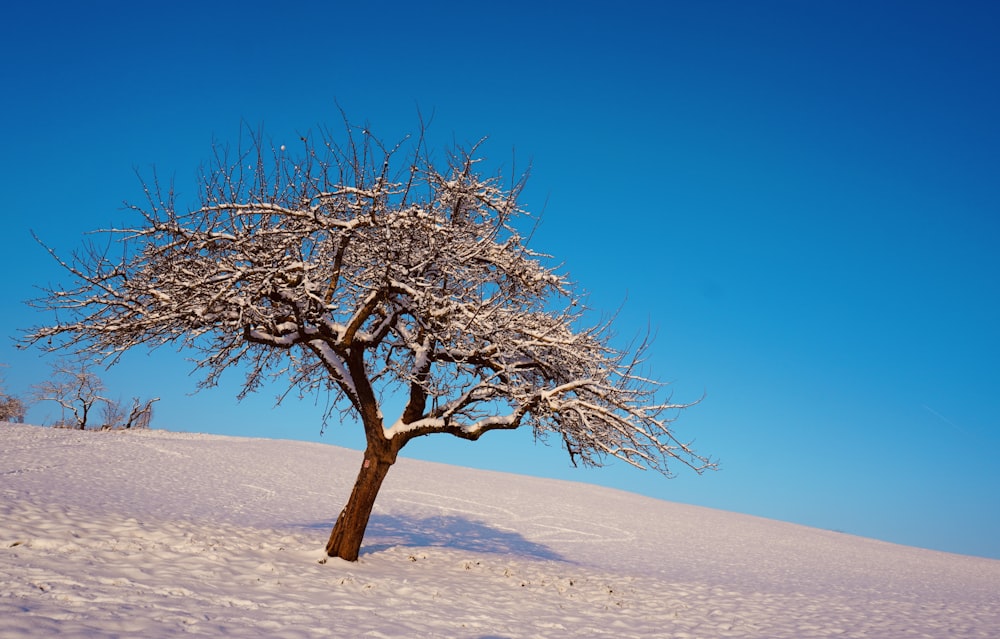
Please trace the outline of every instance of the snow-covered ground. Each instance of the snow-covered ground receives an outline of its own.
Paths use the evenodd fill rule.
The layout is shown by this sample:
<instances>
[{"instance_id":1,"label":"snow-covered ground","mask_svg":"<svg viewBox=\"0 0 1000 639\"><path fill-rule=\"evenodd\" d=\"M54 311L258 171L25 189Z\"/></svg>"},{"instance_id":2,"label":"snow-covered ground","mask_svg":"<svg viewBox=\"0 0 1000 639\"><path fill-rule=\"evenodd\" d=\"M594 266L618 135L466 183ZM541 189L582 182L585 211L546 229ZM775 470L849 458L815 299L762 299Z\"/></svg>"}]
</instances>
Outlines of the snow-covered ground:
<instances>
[{"instance_id":1,"label":"snow-covered ground","mask_svg":"<svg viewBox=\"0 0 1000 639\"><path fill-rule=\"evenodd\" d=\"M752 517L666 502L588 485L502 474L401 459L385 481L359 563L319 562L332 520L347 497L361 453L323 444L162 432L82 432L0 424L0 637L173 637L185 635L220 637L453 637L457 638L572 637L873 637L1000 637L1000 561L917 549Z\"/></svg>"}]
</instances>

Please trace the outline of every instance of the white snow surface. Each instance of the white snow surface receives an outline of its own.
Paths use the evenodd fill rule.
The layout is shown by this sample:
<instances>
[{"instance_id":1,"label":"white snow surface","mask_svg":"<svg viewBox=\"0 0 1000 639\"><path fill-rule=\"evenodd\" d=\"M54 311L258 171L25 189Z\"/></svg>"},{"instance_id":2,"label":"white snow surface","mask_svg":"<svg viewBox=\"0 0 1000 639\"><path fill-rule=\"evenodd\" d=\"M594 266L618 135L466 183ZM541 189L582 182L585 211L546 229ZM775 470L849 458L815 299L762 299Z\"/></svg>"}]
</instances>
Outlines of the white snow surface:
<instances>
[{"instance_id":1,"label":"white snow surface","mask_svg":"<svg viewBox=\"0 0 1000 639\"><path fill-rule=\"evenodd\" d=\"M742 515L662 501L590 485L482 471L403 459L390 471L373 515L359 562L319 561L332 522L350 491L362 453L324 444L151 431L84 432L0 423L0 637L178 637L449 637L478 639L584 637L797 637L1000 637L1000 561L923 550Z\"/></svg>"}]
</instances>

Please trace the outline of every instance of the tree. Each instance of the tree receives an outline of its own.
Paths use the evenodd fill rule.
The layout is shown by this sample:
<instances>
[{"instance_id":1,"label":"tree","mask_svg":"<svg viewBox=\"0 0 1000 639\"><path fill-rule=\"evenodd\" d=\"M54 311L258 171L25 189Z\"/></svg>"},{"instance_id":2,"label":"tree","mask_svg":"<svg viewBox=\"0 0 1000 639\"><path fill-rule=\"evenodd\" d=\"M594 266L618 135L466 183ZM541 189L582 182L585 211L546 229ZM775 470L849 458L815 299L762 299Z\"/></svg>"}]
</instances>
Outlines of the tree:
<instances>
[{"instance_id":1,"label":"tree","mask_svg":"<svg viewBox=\"0 0 1000 639\"><path fill-rule=\"evenodd\" d=\"M159 400L159 398L152 398L144 403L137 397L132 399L132 404L127 418L121 427L125 429L148 429L152 420L153 412L152 404Z\"/></svg>"},{"instance_id":2,"label":"tree","mask_svg":"<svg viewBox=\"0 0 1000 639\"><path fill-rule=\"evenodd\" d=\"M101 412L102 423L101 430L107 430L114 429L119 425L124 423L125 419L125 411L121 401L112 401L108 400L102 407Z\"/></svg>"},{"instance_id":3,"label":"tree","mask_svg":"<svg viewBox=\"0 0 1000 639\"><path fill-rule=\"evenodd\" d=\"M25 418L27 408L24 403L20 398L0 393L0 421L4 421L16 423L23 423Z\"/></svg>"},{"instance_id":4,"label":"tree","mask_svg":"<svg viewBox=\"0 0 1000 639\"><path fill-rule=\"evenodd\" d=\"M52 372L51 378L33 386L33 397L35 401L53 401L61 407L61 417L55 426L83 430L92 424L91 419L97 406L110 401L101 394L105 389L103 382L97 374L93 372L90 361L83 355L68 359L59 359L51 364Z\"/></svg>"},{"instance_id":5,"label":"tree","mask_svg":"<svg viewBox=\"0 0 1000 639\"><path fill-rule=\"evenodd\" d=\"M390 147L345 120L345 136L339 145L329 134L305 139L298 155L265 143L261 133L249 132L235 151L216 145L212 161L201 170L199 206L179 209L173 190L143 180L147 203L130 206L139 223L105 231L108 244L90 246L61 263L76 280L71 287L49 289L34 305L66 319L30 330L24 340L115 359L128 348L169 344L197 352L202 388L214 385L223 372L238 366L246 373L240 399L274 377L284 377L302 393L331 393L330 407L354 414L368 443L353 491L335 523L325 551L331 556L356 561L376 495L402 447L417 437L440 433L475 441L489 431L528 427L540 438L558 435L574 464L600 465L609 457L669 475L675 461L701 472L715 465L676 437L671 425L681 405L662 397L662 385L642 373L647 339L625 349L614 346L610 321L585 324L585 309L573 284L529 247L515 224L528 216L517 203L526 176L506 181L500 174L483 177L477 169L479 144L451 151L441 166L431 160L423 134ZM401 397L402 411L387 421L381 410L383 397Z\"/></svg>"},{"instance_id":6,"label":"tree","mask_svg":"<svg viewBox=\"0 0 1000 639\"><path fill-rule=\"evenodd\" d=\"M115 401L107 400L102 409L102 429L148 429L152 418L152 404L160 399L158 398L150 399L144 403L138 397L134 397L130 408L127 413L121 401Z\"/></svg>"},{"instance_id":7,"label":"tree","mask_svg":"<svg viewBox=\"0 0 1000 639\"><path fill-rule=\"evenodd\" d=\"M0 421L4 421L18 423L23 423L24 421L27 408L23 401L16 396L7 394L5 381L2 375L0 375Z\"/></svg>"}]
</instances>

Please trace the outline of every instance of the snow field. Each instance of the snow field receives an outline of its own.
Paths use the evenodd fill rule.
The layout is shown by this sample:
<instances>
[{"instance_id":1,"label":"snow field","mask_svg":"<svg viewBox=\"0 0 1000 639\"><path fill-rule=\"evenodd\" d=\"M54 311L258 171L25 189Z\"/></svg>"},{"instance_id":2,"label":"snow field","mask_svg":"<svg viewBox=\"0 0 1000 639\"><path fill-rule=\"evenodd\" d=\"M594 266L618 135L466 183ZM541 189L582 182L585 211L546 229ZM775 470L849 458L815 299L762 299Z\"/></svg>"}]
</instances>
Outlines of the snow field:
<instances>
[{"instance_id":1,"label":"snow field","mask_svg":"<svg viewBox=\"0 0 1000 639\"><path fill-rule=\"evenodd\" d=\"M704 638L721 637L1000 637L1000 562L910 548L756 518L670 503L597 487L403 460L390 473L371 523L360 562L322 561L322 545L351 485L361 453L324 445L161 432L85 433L0 424L0 639L35 637L387 637L550 638L587 636Z\"/></svg>"}]
</instances>

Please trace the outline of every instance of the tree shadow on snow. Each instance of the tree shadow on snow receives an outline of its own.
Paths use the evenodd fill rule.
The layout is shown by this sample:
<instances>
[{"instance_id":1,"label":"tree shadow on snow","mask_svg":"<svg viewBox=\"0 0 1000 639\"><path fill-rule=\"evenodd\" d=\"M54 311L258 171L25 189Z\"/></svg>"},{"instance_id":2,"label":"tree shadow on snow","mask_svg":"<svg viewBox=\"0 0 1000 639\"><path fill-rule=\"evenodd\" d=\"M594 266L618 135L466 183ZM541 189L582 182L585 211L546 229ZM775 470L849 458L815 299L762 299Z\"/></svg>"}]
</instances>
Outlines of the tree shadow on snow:
<instances>
[{"instance_id":1,"label":"tree shadow on snow","mask_svg":"<svg viewBox=\"0 0 1000 639\"><path fill-rule=\"evenodd\" d=\"M369 522L361 552L367 554L383 551L396 546L429 547L440 547L486 553L515 555L537 559L565 561L560 555L544 545L530 541L515 531L497 528L483 522L458 516L440 516L422 517L392 514L373 514Z\"/></svg>"}]
</instances>

